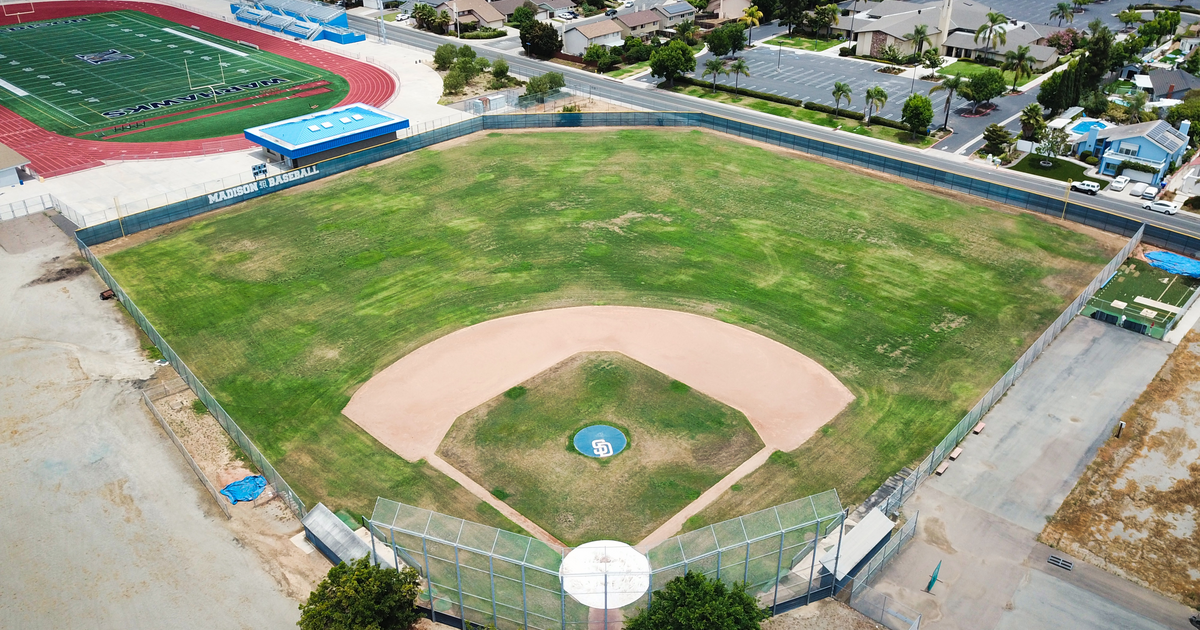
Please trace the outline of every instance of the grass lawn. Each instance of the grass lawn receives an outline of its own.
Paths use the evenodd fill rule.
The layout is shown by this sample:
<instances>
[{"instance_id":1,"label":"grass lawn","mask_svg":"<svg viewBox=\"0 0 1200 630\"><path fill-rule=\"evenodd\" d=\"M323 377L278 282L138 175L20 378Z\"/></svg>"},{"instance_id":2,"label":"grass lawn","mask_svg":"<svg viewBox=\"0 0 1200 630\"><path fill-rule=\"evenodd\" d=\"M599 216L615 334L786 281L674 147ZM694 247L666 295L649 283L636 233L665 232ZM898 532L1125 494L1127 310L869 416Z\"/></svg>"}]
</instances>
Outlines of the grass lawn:
<instances>
[{"instance_id":1,"label":"grass lawn","mask_svg":"<svg viewBox=\"0 0 1200 630\"><path fill-rule=\"evenodd\" d=\"M948 76L955 75L969 77L983 72L993 67L966 60L960 60L940 68L937 73ZM1005 81L1005 85L1011 88L1014 80L1014 76L1012 71L1002 71ZM1036 75L1025 77L1024 81L1027 82L1033 79Z\"/></svg>"},{"instance_id":2,"label":"grass lawn","mask_svg":"<svg viewBox=\"0 0 1200 630\"><path fill-rule=\"evenodd\" d=\"M922 458L1092 277L1118 246L1026 214L1001 212L971 200L920 191L898 183L695 130L627 130L485 133L440 149L428 149L202 217L121 251L117 242L96 251L158 329L306 501L368 514L377 495L491 524L513 526L426 464L405 462L340 414L354 390L371 376L432 339L488 319L557 306L617 304L676 309L718 318L774 338L826 366L858 397L854 403L797 451L780 454L706 512L715 521L836 487L847 505L863 498L898 469Z\"/></svg>"},{"instance_id":3,"label":"grass lawn","mask_svg":"<svg viewBox=\"0 0 1200 630\"><path fill-rule=\"evenodd\" d=\"M650 62L648 61L638 62L624 67L611 70L605 73L608 76L616 78L621 78L641 71L645 69L649 68Z\"/></svg>"},{"instance_id":4,"label":"grass lawn","mask_svg":"<svg viewBox=\"0 0 1200 630\"><path fill-rule=\"evenodd\" d=\"M778 45L812 51L823 51L839 45L846 44L845 40L833 39L817 39L801 37L777 36L767 41L766 44L773 45Z\"/></svg>"},{"instance_id":5,"label":"grass lawn","mask_svg":"<svg viewBox=\"0 0 1200 630\"><path fill-rule=\"evenodd\" d=\"M793 106L730 93L697 86L678 86L671 91L710 100L728 103L761 112L808 122L831 128L841 126L843 130L848 132L916 147L923 148L932 145L934 140L927 136L914 139L910 133L892 128L878 125L867 127L861 122L855 120Z\"/></svg>"},{"instance_id":6,"label":"grass lawn","mask_svg":"<svg viewBox=\"0 0 1200 630\"><path fill-rule=\"evenodd\" d=\"M505 394L458 418L437 451L439 455L569 546L603 538L635 544L764 446L743 414L619 353L587 353L576 355ZM629 440L627 449L603 460L580 454L571 443L574 433L595 423L618 427Z\"/></svg>"},{"instance_id":7,"label":"grass lawn","mask_svg":"<svg viewBox=\"0 0 1200 630\"><path fill-rule=\"evenodd\" d=\"M1049 159L1055 165L1047 169L1038 165L1045 157L1030 153L1009 168L1013 170L1040 176L1065 182L1069 179L1073 181L1093 181L1101 185L1101 189L1105 188L1109 182L1105 180L1085 176L1086 167L1067 160L1059 159Z\"/></svg>"}]
</instances>

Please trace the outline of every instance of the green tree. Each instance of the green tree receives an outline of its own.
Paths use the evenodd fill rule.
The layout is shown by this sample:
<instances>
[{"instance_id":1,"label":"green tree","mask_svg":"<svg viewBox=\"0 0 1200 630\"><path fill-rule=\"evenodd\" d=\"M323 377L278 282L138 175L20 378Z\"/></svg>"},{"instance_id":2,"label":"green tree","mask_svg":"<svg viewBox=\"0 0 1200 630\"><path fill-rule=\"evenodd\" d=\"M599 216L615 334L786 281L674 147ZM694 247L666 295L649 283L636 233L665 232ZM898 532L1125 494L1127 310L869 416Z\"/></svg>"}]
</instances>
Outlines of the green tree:
<instances>
[{"instance_id":1,"label":"green tree","mask_svg":"<svg viewBox=\"0 0 1200 630\"><path fill-rule=\"evenodd\" d=\"M870 125L872 110L882 109L887 104L888 96L886 90L879 86L874 86L867 89L865 93L866 104L868 108L867 115L865 119L866 125Z\"/></svg>"},{"instance_id":2,"label":"green tree","mask_svg":"<svg viewBox=\"0 0 1200 630\"><path fill-rule=\"evenodd\" d=\"M450 95L462 93L468 83L468 79L455 67L443 77L443 95Z\"/></svg>"},{"instance_id":3,"label":"green tree","mask_svg":"<svg viewBox=\"0 0 1200 630\"><path fill-rule=\"evenodd\" d=\"M937 70L944 64L944 60L937 50L932 48L923 52L922 59L922 66L931 71L925 78L933 78Z\"/></svg>"},{"instance_id":4,"label":"green tree","mask_svg":"<svg viewBox=\"0 0 1200 630\"><path fill-rule=\"evenodd\" d=\"M1130 124L1136 124L1145 120L1148 114L1145 110L1145 106L1147 102L1147 94L1140 90L1127 95L1124 99L1128 104L1126 108Z\"/></svg>"},{"instance_id":5,"label":"green tree","mask_svg":"<svg viewBox=\"0 0 1200 630\"><path fill-rule=\"evenodd\" d=\"M728 54L731 49L728 35L728 31L723 28L719 27L710 31L704 38L705 43L710 53L717 57L722 57Z\"/></svg>"},{"instance_id":6,"label":"green tree","mask_svg":"<svg viewBox=\"0 0 1200 630\"><path fill-rule=\"evenodd\" d=\"M1117 19L1127 28L1132 24L1140 22L1142 18L1140 12L1129 9L1122 11L1117 15Z\"/></svg>"},{"instance_id":7,"label":"green tree","mask_svg":"<svg viewBox=\"0 0 1200 630\"><path fill-rule=\"evenodd\" d=\"M762 621L770 617L769 611L758 606L756 599L745 591L745 585L729 587L719 580L710 580L700 573L690 571L683 576L675 578L653 594L652 604L625 622L625 630L759 630Z\"/></svg>"},{"instance_id":8,"label":"green tree","mask_svg":"<svg viewBox=\"0 0 1200 630\"><path fill-rule=\"evenodd\" d=\"M1081 73L1079 77L1080 91L1079 96L1082 96L1083 88L1092 89L1099 85L1110 70L1115 37L1107 27L1101 25L1100 28L1094 30L1086 45L1087 55L1079 60Z\"/></svg>"},{"instance_id":9,"label":"green tree","mask_svg":"<svg viewBox=\"0 0 1200 630\"><path fill-rule=\"evenodd\" d=\"M497 59L495 63L492 66L491 73L494 78L500 80L508 79L509 65L503 57Z\"/></svg>"},{"instance_id":10,"label":"green tree","mask_svg":"<svg viewBox=\"0 0 1200 630\"><path fill-rule=\"evenodd\" d=\"M1069 24L1073 22L1074 13L1069 2L1058 2L1055 7L1051 12L1049 16L1051 20L1058 19L1058 26L1061 27L1064 20Z\"/></svg>"},{"instance_id":11,"label":"green tree","mask_svg":"<svg viewBox=\"0 0 1200 630\"><path fill-rule=\"evenodd\" d=\"M962 95L973 102L973 111L976 111L979 105L988 103L1005 92L1007 87L1003 74L999 69L989 68L982 72L972 76L969 82L959 90Z\"/></svg>"},{"instance_id":12,"label":"green tree","mask_svg":"<svg viewBox=\"0 0 1200 630\"><path fill-rule=\"evenodd\" d=\"M726 30L726 35L731 54L735 55L746 48L745 28L742 24L734 22L724 25L722 28Z\"/></svg>"},{"instance_id":13,"label":"green tree","mask_svg":"<svg viewBox=\"0 0 1200 630\"><path fill-rule=\"evenodd\" d=\"M406 630L420 619L414 602L420 590L418 573L410 567L400 571L372 565L365 556L349 564L341 563L331 568L326 576L300 607L301 616L297 624L302 630L354 630L362 628L385 630Z\"/></svg>"},{"instance_id":14,"label":"green tree","mask_svg":"<svg viewBox=\"0 0 1200 630\"><path fill-rule=\"evenodd\" d=\"M1043 109L1041 105L1037 103L1031 103L1021 110L1020 119L1022 134L1026 140L1036 141L1040 139L1046 128L1046 124L1043 115Z\"/></svg>"},{"instance_id":15,"label":"green tree","mask_svg":"<svg viewBox=\"0 0 1200 630\"><path fill-rule=\"evenodd\" d=\"M985 148L988 152L997 155L1004 153L1005 147L1011 142L1012 136L1005 128L998 124L991 124L983 131L983 137L986 143Z\"/></svg>"},{"instance_id":16,"label":"green tree","mask_svg":"<svg viewBox=\"0 0 1200 630\"><path fill-rule=\"evenodd\" d=\"M995 49L1000 45L1006 44L1006 30L1008 19L1004 14L997 12L988 12L986 16L986 21L978 27L973 40L978 43L981 37L984 38L985 48Z\"/></svg>"},{"instance_id":17,"label":"green tree","mask_svg":"<svg viewBox=\"0 0 1200 630\"><path fill-rule=\"evenodd\" d=\"M1005 53L1005 60L1001 66L1003 70L1012 72L1014 77L1012 89L1013 93L1017 91L1017 85L1022 78L1033 75L1033 58L1030 53L1030 46L1024 45L1019 45L1016 51L1010 50Z\"/></svg>"},{"instance_id":18,"label":"green tree","mask_svg":"<svg viewBox=\"0 0 1200 630\"><path fill-rule=\"evenodd\" d=\"M920 94L911 94L906 100L903 106L901 119L909 128L911 135L916 136L925 135L933 119L933 106L929 98Z\"/></svg>"},{"instance_id":19,"label":"green tree","mask_svg":"<svg viewBox=\"0 0 1200 630\"><path fill-rule=\"evenodd\" d=\"M530 78L526 85L525 95L531 95L544 94L565 87L565 83L564 74L557 72L550 72Z\"/></svg>"},{"instance_id":20,"label":"green tree","mask_svg":"<svg viewBox=\"0 0 1200 630\"><path fill-rule=\"evenodd\" d=\"M747 35L747 43L752 45L752 30L754 26L758 26L760 20L764 17L762 12L756 5L752 5L743 10L744 15L738 18L738 22L747 26L749 31Z\"/></svg>"},{"instance_id":21,"label":"green tree","mask_svg":"<svg viewBox=\"0 0 1200 630\"><path fill-rule=\"evenodd\" d=\"M676 37L681 39L690 46L696 44L696 36L699 29L693 20L683 20L675 27Z\"/></svg>"},{"instance_id":22,"label":"green tree","mask_svg":"<svg viewBox=\"0 0 1200 630\"><path fill-rule=\"evenodd\" d=\"M562 50L562 43L561 38L556 28L549 24L534 20L522 26L520 30L520 39L522 47L529 55L547 60Z\"/></svg>"},{"instance_id":23,"label":"green tree","mask_svg":"<svg viewBox=\"0 0 1200 630\"><path fill-rule=\"evenodd\" d=\"M535 9L523 4L515 9L511 17L512 21L519 28L536 19L536 14Z\"/></svg>"},{"instance_id":24,"label":"green tree","mask_svg":"<svg viewBox=\"0 0 1200 630\"><path fill-rule=\"evenodd\" d=\"M819 33L820 28L826 28L826 37L831 37L831 32L832 26L839 23L839 18L840 10L836 4L830 3L814 9L810 21L810 25Z\"/></svg>"},{"instance_id":25,"label":"green tree","mask_svg":"<svg viewBox=\"0 0 1200 630\"><path fill-rule=\"evenodd\" d=\"M725 62L718 58L714 57L709 59L705 62L702 78L712 75L713 81L713 93L715 93L718 75L723 74L728 75L729 73L725 66Z\"/></svg>"},{"instance_id":26,"label":"green tree","mask_svg":"<svg viewBox=\"0 0 1200 630\"><path fill-rule=\"evenodd\" d=\"M841 82L835 82L831 94L835 100L835 116L840 116L840 103L844 97L848 105L851 101L852 89L848 84Z\"/></svg>"},{"instance_id":27,"label":"green tree","mask_svg":"<svg viewBox=\"0 0 1200 630\"><path fill-rule=\"evenodd\" d=\"M442 71L449 70L454 63L458 55L458 48L453 44L448 43L438 46L435 50L433 58L435 68Z\"/></svg>"},{"instance_id":28,"label":"green tree","mask_svg":"<svg viewBox=\"0 0 1200 630\"><path fill-rule=\"evenodd\" d=\"M430 5L421 3L417 3L414 8L412 14L417 24L418 28L430 29L432 26L437 16L436 10Z\"/></svg>"},{"instance_id":29,"label":"green tree","mask_svg":"<svg viewBox=\"0 0 1200 630\"><path fill-rule=\"evenodd\" d=\"M921 55L924 45L931 43L928 34L928 25L924 24L916 24L913 28L912 32L905 36L905 39L913 43L915 47L915 51L917 55Z\"/></svg>"},{"instance_id":30,"label":"green tree","mask_svg":"<svg viewBox=\"0 0 1200 630\"><path fill-rule=\"evenodd\" d=\"M1111 104L1106 95L1100 90L1095 90L1085 94L1080 100L1079 105L1083 107L1086 115L1097 118L1107 113Z\"/></svg>"},{"instance_id":31,"label":"green tree","mask_svg":"<svg viewBox=\"0 0 1200 630\"><path fill-rule=\"evenodd\" d=\"M1068 149L1068 135L1063 129L1052 129L1043 137L1042 142L1034 147L1034 152L1047 158L1052 158L1064 154Z\"/></svg>"},{"instance_id":32,"label":"green tree","mask_svg":"<svg viewBox=\"0 0 1200 630\"><path fill-rule=\"evenodd\" d=\"M940 84L936 85L929 90L930 95L940 91L946 91L946 99L944 104L945 120L942 128L947 129L951 103L956 93L967 83L966 79L958 75L954 75L944 79Z\"/></svg>"},{"instance_id":33,"label":"green tree","mask_svg":"<svg viewBox=\"0 0 1200 630\"><path fill-rule=\"evenodd\" d=\"M650 59L651 75L655 77L661 77L667 79L669 85L673 87L675 77L685 73L695 71L696 61L691 49L681 41L673 40L666 45L659 47L652 52Z\"/></svg>"},{"instance_id":34,"label":"green tree","mask_svg":"<svg viewBox=\"0 0 1200 630\"><path fill-rule=\"evenodd\" d=\"M742 59L737 59L729 67L729 73L735 77L735 90L737 89L739 76L750 76L749 65Z\"/></svg>"},{"instance_id":35,"label":"green tree","mask_svg":"<svg viewBox=\"0 0 1200 630\"><path fill-rule=\"evenodd\" d=\"M433 22L434 29L441 33L447 32L448 27L453 20L447 10L442 10L434 17Z\"/></svg>"}]
</instances>

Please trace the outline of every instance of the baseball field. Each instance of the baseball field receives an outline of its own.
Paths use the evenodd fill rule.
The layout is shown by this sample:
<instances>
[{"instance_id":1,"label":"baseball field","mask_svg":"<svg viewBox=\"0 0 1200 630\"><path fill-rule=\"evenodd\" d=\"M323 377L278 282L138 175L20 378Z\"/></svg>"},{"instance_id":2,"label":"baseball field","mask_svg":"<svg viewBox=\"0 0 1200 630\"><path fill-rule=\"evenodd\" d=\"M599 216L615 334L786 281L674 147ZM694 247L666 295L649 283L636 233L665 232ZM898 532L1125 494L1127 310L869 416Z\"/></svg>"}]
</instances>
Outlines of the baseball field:
<instances>
[{"instance_id":1,"label":"baseball field","mask_svg":"<svg viewBox=\"0 0 1200 630\"><path fill-rule=\"evenodd\" d=\"M450 332L502 316L563 306L615 304L685 311L730 322L785 344L829 369L857 398L796 451L779 452L688 524L696 526L836 487L846 504L861 500L891 473L920 459L1082 288L1119 246L1114 238L1066 228L1028 214L996 208L699 131L607 130L603 131L481 134L271 196L95 250L142 310L306 501L368 513L377 495L503 527L513 524L423 461L408 463L341 414L350 397L364 382L405 355ZM523 490L507 479L487 487L515 497ZM560 451L570 436L550 441Z\"/></svg>"}]
</instances>

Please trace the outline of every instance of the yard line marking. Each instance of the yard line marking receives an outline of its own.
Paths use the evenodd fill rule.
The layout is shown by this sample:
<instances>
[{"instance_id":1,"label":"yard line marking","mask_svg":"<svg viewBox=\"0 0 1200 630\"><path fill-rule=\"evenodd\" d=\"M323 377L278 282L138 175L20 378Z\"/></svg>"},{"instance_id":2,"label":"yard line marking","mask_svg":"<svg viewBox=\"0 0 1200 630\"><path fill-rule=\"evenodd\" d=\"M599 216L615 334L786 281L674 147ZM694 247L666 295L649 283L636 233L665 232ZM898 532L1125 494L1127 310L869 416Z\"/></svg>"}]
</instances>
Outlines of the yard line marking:
<instances>
[{"instance_id":1,"label":"yard line marking","mask_svg":"<svg viewBox=\"0 0 1200 630\"><path fill-rule=\"evenodd\" d=\"M2 87L19 97L29 96L29 93L2 79L0 79L0 87Z\"/></svg>"},{"instance_id":2,"label":"yard line marking","mask_svg":"<svg viewBox=\"0 0 1200 630\"><path fill-rule=\"evenodd\" d=\"M164 27L162 30L169 33L200 43L204 44L217 49L242 57L249 57L248 53L235 50L213 42L168 28Z\"/></svg>"}]
</instances>

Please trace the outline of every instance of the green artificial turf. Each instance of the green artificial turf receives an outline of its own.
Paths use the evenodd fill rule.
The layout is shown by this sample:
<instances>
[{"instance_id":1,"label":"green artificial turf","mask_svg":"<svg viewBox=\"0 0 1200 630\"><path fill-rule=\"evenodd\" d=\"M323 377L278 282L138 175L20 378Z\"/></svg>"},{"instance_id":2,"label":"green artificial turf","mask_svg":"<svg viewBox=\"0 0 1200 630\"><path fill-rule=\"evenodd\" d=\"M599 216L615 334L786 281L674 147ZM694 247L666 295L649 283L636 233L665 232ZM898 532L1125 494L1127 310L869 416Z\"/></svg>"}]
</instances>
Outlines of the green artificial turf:
<instances>
[{"instance_id":1,"label":"green artificial turf","mask_svg":"<svg viewBox=\"0 0 1200 630\"><path fill-rule=\"evenodd\" d=\"M612 353L587 353L574 356L458 418L439 447L437 454L570 547L594 540L616 540L636 544L763 447L761 439L742 413L623 355ZM571 440L580 429L602 423L619 429L629 439L626 449L605 459L579 454Z\"/></svg>"},{"instance_id":2,"label":"green artificial turf","mask_svg":"<svg viewBox=\"0 0 1200 630\"><path fill-rule=\"evenodd\" d=\"M9 61L0 64L0 78L29 94L25 96L0 88L0 103L45 129L69 137L118 142L161 142L238 135L246 128L331 107L348 94L348 83L332 72L137 11L123 10L25 24L0 36L0 56ZM271 95L265 93L325 80L328 92L297 98L306 89ZM144 110L117 116L107 114L144 106ZM213 98L211 90L234 90ZM154 129L148 128L187 119L196 119ZM126 127L144 122L143 131ZM264 85L259 82L278 79L283 81ZM93 54L107 54L103 57L79 58Z\"/></svg>"},{"instance_id":3,"label":"green artificial turf","mask_svg":"<svg viewBox=\"0 0 1200 630\"><path fill-rule=\"evenodd\" d=\"M693 129L481 134L458 146L423 151L209 215L124 251L99 252L117 280L305 501L368 514L377 495L512 528L424 463L410 464L384 448L340 413L355 389L374 374L427 342L460 328L505 315L567 305L625 304L696 312L754 330L787 344L829 368L858 398L800 450L780 454L703 514L715 521L836 487L848 505L864 497L895 471L924 457L1099 269L1116 247L1025 213L1007 213Z\"/></svg>"},{"instance_id":4,"label":"green artificial turf","mask_svg":"<svg viewBox=\"0 0 1200 630\"><path fill-rule=\"evenodd\" d=\"M1200 282L1195 279L1175 275L1135 258L1130 258L1119 269L1113 278L1089 301L1089 305L1115 313L1135 317L1140 321L1148 324L1152 322L1159 327L1174 318L1175 314L1165 309L1136 302L1135 298L1142 297L1180 308L1186 303ZM1154 317L1147 317L1141 313L1145 309L1154 311ZM1114 301L1123 302L1127 305L1121 309L1112 305Z\"/></svg>"}]
</instances>

